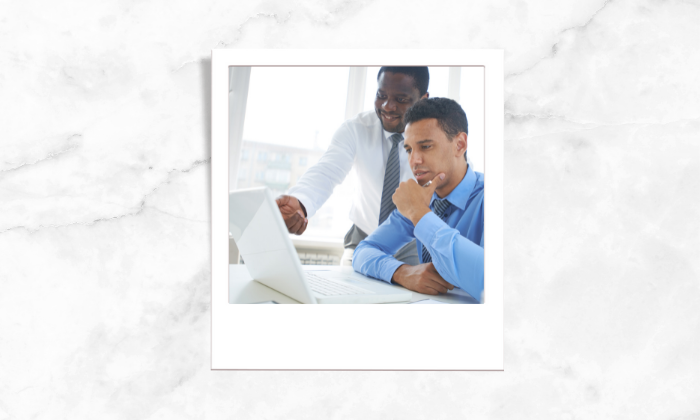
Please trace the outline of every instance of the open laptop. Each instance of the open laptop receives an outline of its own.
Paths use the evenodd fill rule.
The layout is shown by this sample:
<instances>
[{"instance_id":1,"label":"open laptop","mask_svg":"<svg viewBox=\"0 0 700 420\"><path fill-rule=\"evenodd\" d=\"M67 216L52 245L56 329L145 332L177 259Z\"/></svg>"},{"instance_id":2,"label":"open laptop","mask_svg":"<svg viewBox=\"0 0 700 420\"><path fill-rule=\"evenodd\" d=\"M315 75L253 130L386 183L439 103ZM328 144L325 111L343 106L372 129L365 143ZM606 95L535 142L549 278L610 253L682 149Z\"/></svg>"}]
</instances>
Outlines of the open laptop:
<instances>
[{"instance_id":1,"label":"open laptop","mask_svg":"<svg viewBox=\"0 0 700 420\"><path fill-rule=\"evenodd\" d=\"M355 272L311 271L304 272L280 212L269 190L265 187L233 191L229 193L229 230L253 279L300 302L309 304L318 303L326 304L335 303L378 303L407 302L412 298L412 292L398 287L392 286L380 280L371 279Z\"/></svg>"}]
</instances>

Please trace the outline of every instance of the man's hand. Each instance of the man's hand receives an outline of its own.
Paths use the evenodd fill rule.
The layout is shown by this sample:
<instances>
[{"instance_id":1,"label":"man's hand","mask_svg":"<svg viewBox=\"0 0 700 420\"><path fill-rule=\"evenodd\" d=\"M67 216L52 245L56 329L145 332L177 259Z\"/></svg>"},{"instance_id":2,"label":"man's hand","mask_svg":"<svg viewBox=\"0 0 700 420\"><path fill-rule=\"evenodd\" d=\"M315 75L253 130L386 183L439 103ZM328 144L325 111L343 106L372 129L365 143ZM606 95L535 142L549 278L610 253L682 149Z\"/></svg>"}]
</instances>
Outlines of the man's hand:
<instances>
[{"instance_id":1,"label":"man's hand","mask_svg":"<svg viewBox=\"0 0 700 420\"><path fill-rule=\"evenodd\" d=\"M413 266L405 264L400 266L393 274L392 280L407 289L420 293L434 295L442 293L447 293L448 289L450 290L455 289L453 285L443 279L436 270L432 262Z\"/></svg>"},{"instance_id":2,"label":"man's hand","mask_svg":"<svg viewBox=\"0 0 700 420\"><path fill-rule=\"evenodd\" d=\"M304 215L300 202L295 197L287 195L281 195L275 200L279 208L289 232L300 236L305 231L308 224L308 220Z\"/></svg>"},{"instance_id":3,"label":"man's hand","mask_svg":"<svg viewBox=\"0 0 700 420\"><path fill-rule=\"evenodd\" d=\"M438 181L444 179L445 173L440 173L431 181L422 188L413 178L401 183L392 197L394 203L401 214L412 221L415 226L425 214L431 211L429 207L431 197L437 187Z\"/></svg>"}]
</instances>

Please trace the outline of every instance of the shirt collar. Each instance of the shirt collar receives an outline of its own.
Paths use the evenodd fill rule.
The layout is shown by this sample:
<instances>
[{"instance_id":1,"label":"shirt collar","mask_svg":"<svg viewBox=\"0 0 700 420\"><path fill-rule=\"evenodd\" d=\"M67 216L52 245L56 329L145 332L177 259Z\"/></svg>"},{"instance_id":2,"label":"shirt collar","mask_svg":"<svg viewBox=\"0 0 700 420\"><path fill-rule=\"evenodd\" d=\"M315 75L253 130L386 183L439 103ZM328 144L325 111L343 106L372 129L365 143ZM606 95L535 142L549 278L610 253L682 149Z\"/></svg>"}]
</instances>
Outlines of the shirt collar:
<instances>
[{"instance_id":1,"label":"shirt collar","mask_svg":"<svg viewBox=\"0 0 700 420\"><path fill-rule=\"evenodd\" d=\"M463 210L466 208L467 202L476 183L476 176L471 167L471 165L469 165L466 173L461 182L456 186L454 190L447 195L444 199L446 199L453 205ZM431 199L430 205L432 206L434 200L440 199L435 192Z\"/></svg>"},{"instance_id":2,"label":"shirt collar","mask_svg":"<svg viewBox=\"0 0 700 420\"><path fill-rule=\"evenodd\" d=\"M395 134L400 134L402 137L403 140L405 138L404 133L392 133L385 130L382 128L384 135L385 140L389 141L390 143L390 137ZM403 141L402 139L401 141Z\"/></svg>"}]
</instances>

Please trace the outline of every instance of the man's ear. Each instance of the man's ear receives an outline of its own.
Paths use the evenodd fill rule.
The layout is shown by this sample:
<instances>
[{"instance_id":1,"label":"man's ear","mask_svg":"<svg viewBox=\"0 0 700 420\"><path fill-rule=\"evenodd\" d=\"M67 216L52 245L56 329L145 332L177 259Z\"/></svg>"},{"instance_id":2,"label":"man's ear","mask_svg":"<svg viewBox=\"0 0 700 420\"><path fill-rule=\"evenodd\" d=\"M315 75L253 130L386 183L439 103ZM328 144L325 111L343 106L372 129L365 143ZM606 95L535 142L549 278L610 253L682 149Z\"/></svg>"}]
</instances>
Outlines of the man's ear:
<instances>
[{"instance_id":1,"label":"man's ear","mask_svg":"<svg viewBox=\"0 0 700 420\"><path fill-rule=\"evenodd\" d=\"M465 132L461 132L456 136L455 136L453 140L455 148L455 157L459 156L463 157L465 152L467 151L467 135Z\"/></svg>"},{"instance_id":2,"label":"man's ear","mask_svg":"<svg viewBox=\"0 0 700 420\"><path fill-rule=\"evenodd\" d=\"M425 99L429 98L429 92L427 92L419 99Z\"/></svg>"}]
</instances>

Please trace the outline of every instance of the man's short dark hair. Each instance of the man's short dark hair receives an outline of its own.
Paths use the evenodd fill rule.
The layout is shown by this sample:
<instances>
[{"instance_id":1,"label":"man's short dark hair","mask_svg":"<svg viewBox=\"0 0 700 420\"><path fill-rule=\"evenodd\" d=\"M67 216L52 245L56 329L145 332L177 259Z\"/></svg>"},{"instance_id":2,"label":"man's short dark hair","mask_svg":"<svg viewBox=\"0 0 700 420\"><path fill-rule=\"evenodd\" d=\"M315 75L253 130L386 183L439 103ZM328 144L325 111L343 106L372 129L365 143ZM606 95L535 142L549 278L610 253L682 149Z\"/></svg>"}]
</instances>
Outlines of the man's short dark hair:
<instances>
[{"instance_id":1,"label":"man's short dark hair","mask_svg":"<svg viewBox=\"0 0 700 420\"><path fill-rule=\"evenodd\" d=\"M380 76L386 71L393 73L398 73L413 77L414 82L414 86L419 92L421 97L428 92L429 80L429 74L428 67L388 67L384 66L380 68L376 79L379 80Z\"/></svg>"},{"instance_id":2,"label":"man's short dark hair","mask_svg":"<svg viewBox=\"0 0 700 420\"><path fill-rule=\"evenodd\" d=\"M454 100L447 98L426 98L417 102L410 108L406 112L403 119L406 125L422 120L435 118L439 126L450 141L461 132L468 134L468 123L466 114L460 105Z\"/></svg>"}]
</instances>

